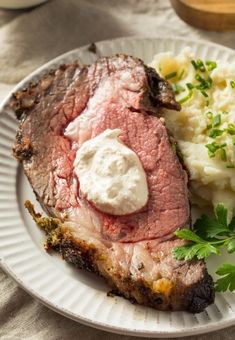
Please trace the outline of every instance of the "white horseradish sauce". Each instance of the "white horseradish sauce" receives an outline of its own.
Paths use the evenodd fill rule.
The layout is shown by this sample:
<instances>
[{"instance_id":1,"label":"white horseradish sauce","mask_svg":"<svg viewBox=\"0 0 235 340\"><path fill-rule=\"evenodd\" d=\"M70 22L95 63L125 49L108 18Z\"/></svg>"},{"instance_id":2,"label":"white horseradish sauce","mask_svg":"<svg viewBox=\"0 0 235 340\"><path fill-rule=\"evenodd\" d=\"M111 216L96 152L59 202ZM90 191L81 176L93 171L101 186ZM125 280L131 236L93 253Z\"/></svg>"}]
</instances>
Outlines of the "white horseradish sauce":
<instances>
[{"instance_id":1,"label":"white horseradish sauce","mask_svg":"<svg viewBox=\"0 0 235 340\"><path fill-rule=\"evenodd\" d=\"M148 197L148 189L145 172L139 159L135 152L130 149L121 142L118 137L121 131L118 129L108 129L96 137L83 143L77 152L74 164L74 170L79 179L80 185L80 190L91 203L100 211L114 215L124 215L132 213L139 210L147 203Z\"/></svg>"}]
</instances>

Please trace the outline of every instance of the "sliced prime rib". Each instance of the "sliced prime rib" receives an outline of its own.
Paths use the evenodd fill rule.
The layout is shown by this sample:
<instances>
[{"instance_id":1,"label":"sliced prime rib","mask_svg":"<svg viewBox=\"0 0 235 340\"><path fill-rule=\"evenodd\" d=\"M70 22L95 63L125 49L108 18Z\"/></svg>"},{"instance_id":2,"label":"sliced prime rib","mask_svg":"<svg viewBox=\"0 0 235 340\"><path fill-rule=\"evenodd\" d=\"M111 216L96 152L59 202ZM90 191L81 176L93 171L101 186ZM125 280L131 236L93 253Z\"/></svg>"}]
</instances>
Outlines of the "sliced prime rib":
<instances>
[{"instance_id":1,"label":"sliced prime rib","mask_svg":"<svg viewBox=\"0 0 235 340\"><path fill-rule=\"evenodd\" d=\"M92 65L81 67L77 64L62 66L46 75L36 84L32 84L26 89L13 94L12 105L20 122L20 126L13 150L16 157L21 162L37 198L50 217L45 219L35 212L32 205L27 201L27 206L35 221L48 233L47 248L58 250L66 260L78 266L103 276L115 292L133 301L162 310L187 310L193 312L200 312L209 304L213 302L214 292L212 279L207 272L204 261L177 261L172 256L172 248L185 243L174 236L174 230L190 225L190 213L187 186L187 177L177 157L161 116L162 108L181 109L175 100L170 86L152 69L145 66L141 60L125 55L102 58ZM120 139L137 154L146 173L149 192L148 204L138 212L124 216L114 216L103 213L94 208L79 192L79 180L74 173L73 162L77 151L84 141L93 138L107 129L121 129ZM69 136L64 133L70 122L73 127Z\"/></svg>"}]
</instances>

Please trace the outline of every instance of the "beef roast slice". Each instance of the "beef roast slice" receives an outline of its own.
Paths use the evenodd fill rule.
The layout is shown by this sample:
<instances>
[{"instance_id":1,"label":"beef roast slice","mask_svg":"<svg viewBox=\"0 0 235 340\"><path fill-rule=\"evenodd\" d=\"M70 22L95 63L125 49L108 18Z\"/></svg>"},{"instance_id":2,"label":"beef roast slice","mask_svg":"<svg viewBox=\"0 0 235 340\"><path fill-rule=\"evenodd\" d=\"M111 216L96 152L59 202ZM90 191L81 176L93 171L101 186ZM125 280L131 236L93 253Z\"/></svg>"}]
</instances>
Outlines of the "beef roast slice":
<instances>
[{"instance_id":1,"label":"beef roast slice","mask_svg":"<svg viewBox=\"0 0 235 340\"><path fill-rule=\"evenodd\" d=\"M213 301L214 292L211 277L208 275L203 261L177 261L172 258L172 248L184 242L173 237L173 233L176 229L187 225L190 219L186 176L170 143L164 123L160 117L162 107L180 109L167 82L160 78L153 69L147 67L138 59L128 56L120 55L113 57L100 59L93 65L81 68L77 65L65 66L43 77L39 83L14 95L12 105L21 122L14 149L14 154L23 164L24 170L40 203L51 216L59 218L61 222L58 228L60 237L56 238L56 242L48 241L48 244L60 251L64 258L78 266L98 273L104 277L116 292L139 303L152 306L162 310L175 310L184 309L192 311L200 311ZM120 139L139 156L147 176L149 191L149 199L147 205L137 213L126 216L117 217L99 212L79 194L79 181L73 171L73 163L76 152L83 142L100 134L108 128L121 130ZM37 223L34 211L30 209ZM53 239L49 231L49 240ZM65 136L65 130L70 134Z\"/></svg>"},{"instance_id":2,"label":"beef roast slice","mask_svg":"<svg viewBox=\"0 0 235 340\"><path fill-rule=\"evenodd\" d=\"M34 190L47 209L51 207L61 211L77 205L77 181L73 173L73 163L75 155L75 147L71 148L71 141L63 135L64 128L77 117L83 116L82 120L78 121L80 131L76 135L73 142L80 145L86 140L94 137L108 128L113 129L118 128L122 131L120 137L125 144L137 153L147 174L150 197L148 204L140 213L129 216L117 217L103 214L99 216L103 220L102 229L103 236L114 241L131 242L164 237L180 227L187 225L189 217L189 208L185 175L169 143L167 133L162 121L146 112L157 114L161 106L178 108L168 84L159 78L151 69L147 69L139 60L128 57L118 57L110 60L106 58L88 68L84 68L66 92L66 87L61 92L59 98L54 97L53 84L48 96L39 97L37 107L23 122L21 127L23 147L28 147L33 154L25 165L25 169ZM65 69L66 79L70 81L72 69ZM20 141L20 147L16 146L16 153L22 155L20 149L22 144ZM57 75L59 79L62 70L59 70ZM45 172L46 178L40 175Z\"/></svg>"}]
</instances>

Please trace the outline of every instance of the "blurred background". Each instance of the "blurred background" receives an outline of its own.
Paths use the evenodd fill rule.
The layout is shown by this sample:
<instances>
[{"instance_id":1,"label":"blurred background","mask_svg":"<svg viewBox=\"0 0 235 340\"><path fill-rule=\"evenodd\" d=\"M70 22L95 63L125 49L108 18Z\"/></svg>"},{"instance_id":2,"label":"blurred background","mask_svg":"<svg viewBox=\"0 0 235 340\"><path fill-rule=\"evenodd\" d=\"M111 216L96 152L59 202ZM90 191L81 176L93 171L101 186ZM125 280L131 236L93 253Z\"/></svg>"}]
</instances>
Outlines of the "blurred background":
<instances>
[{"instance_id":1,"label":"blurred background","mask_svg":"<svg viewBox=\"0 0 235 340\"><path fill-rule=\"evenodd\" d=\"M205 39L226 45L230 47L235 47L235 37L234 32L217 32L194 28L186 23L176 15L170 1L166 0L81 0L44 0L40 6L18 10L0 10L0 83L7 84L13 84L19 81L37 67L60 54L88 43L111 38L134 35L143 36L165 35L189 37ZM0 0L0 7L2 2L8 7L15 3L15 7L25 4L35 3L43 0Z\"/></svg>"}]
</instances>

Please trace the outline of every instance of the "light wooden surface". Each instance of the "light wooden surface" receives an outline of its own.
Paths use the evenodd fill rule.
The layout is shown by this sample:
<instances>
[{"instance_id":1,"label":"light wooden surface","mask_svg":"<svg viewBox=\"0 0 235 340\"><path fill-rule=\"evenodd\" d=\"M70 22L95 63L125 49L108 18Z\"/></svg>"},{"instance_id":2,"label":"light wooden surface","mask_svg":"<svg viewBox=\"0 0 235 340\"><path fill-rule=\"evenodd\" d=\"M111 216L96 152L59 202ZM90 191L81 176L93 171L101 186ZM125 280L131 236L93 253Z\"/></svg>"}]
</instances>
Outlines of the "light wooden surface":
<instances>
[{"instance_id":1,"label":"light wooden surface","mask_svg":"<svg viewBox=\"0 0 235 340\"><path fill-rule=\"evenodd\" d=\"M171 3L179 17L189 24L193 26L207 30L222 31L235 31L235 0L171 0Z\"/></svg>"}]
</instances>

